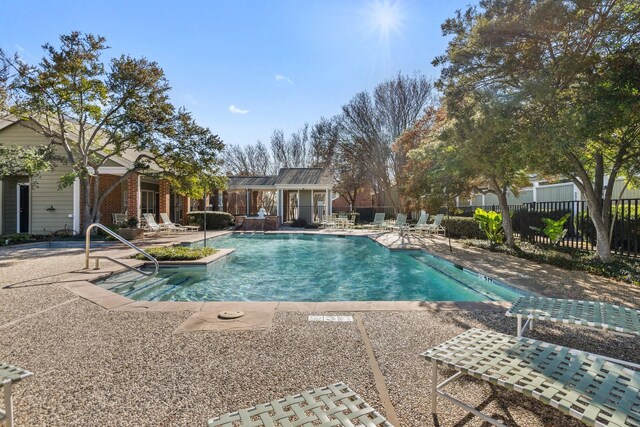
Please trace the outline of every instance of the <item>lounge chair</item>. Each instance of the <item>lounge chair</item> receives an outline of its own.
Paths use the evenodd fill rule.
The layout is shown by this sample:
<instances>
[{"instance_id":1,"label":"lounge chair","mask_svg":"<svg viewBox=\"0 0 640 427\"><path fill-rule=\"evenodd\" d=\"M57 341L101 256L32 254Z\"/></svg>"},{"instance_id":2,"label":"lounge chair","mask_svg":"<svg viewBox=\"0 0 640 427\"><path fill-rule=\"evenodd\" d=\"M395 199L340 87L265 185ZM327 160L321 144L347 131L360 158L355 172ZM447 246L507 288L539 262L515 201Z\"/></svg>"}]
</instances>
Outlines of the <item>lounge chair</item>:
<instances>
[{"instance_id":1,"label":"lounge chair","mask_svg":"<svg viewBox=\"0 0 640 427\"><path fill-rule=\"evenodd\" d=\"M401 213L397 215L395 223L390 224L386 226L386 228L393 231L397 230L397 231L401 232L405 229L407 216Z\"/></svg>"},{"instance_id":2,"label":"lounge chair","mask_svg":"<svg viewBox=\"0 0 640 427\"><path fill-rule=\"evenodd\" d=\"M433 223L425 225L423 229L423 230L429 234L435 234L437 235L441 233L444 237L446 230L441 224L444 217L444 214L437 214L435 218Z\"/></svg>"},{"instance_id":3,"label":"lounge chair","mask_svg":"<svg viewBox=\"0 0 640 427\"><path fill-rule=\"evenodd\" d=\"M506 313L506 317L517 317L517 336L522 337L527 327L532 330L534 320L548 321L583 327L590 329L605 331L620 335L635 337L640 337L640 310L620 306L604 302L552 298L532 296L523 296L514 303ZM616 359L602 357L610 361L640 368L640 366ZM527 319L523 326L522 319Z\"/></svg>"},{"instance_id":4,"label":"lounge chair","mask_svg":"<svg viewBox=\"0 0 640 427\"><path fill-rule=\"evenodd\" d=\"M446 385L465 374L534 398L592 426L640 426L640 372L606 360L589 353L531 339L514 337L509 335L477 329L471 329L421 354L432 363L432 376L431 413L437 414L437 397L441 396L473 414L494 425L505 425L442 390ZM437 364L459 371L438 385L437 379Z\"/></svg>"},{"instance_id":5,"label":"lounge chair","mask_svg":"<svg viewBox=\"0 0 640 427\"><path fill-rule=\"evenodd\" d=\"M252 407L212 418L208 422L208 427L232 427L269 426L279 425L286 426L342 426L393 427L385 418L372 408L358 395L343 383L338 383L280 399L264 404L259 404Z\"/></svg>"},{"instance_id":6,"label":"lounge chair","mask_svg":"<svg viewBox=\"0 0 640 427\"><path fill-rule=\"evenodd\" d=\"M170 219L168 213L160 213L160 217L162 221L161 227L163 226L171 230L182 232L191 232L199 230L199 226L193 226L189 225L185 226L178 224L173 223Z\"/></svg>"},{"instance_id":7,"label":"lounge chair","mask_svg":"<svg viewBox=\"0 0 640 427\"><path fill-rule=\"evenodd\" d=\"M143 228L145 232L156 233L163 231L170 232L169 228L160 226L155 220L153 214L147 213L143 214L144 222Z\"/></svg>"},{"instance_id":8,"label":"lounge chair","mask_svg":"<svg viewBox=\"0 0 640 427\"><path fill-rule=\"evenodd\" d=\"M384 228L385 220L385 213L376 213L374 217L373 223L364 225L363 224L362 228L367 229L373 229L375 230Z\"/></svg>"},{"instance_id":9,"label":"lounge chair","mask_svg":"<svg viewBox=\"0 0 640 427\"><path fill-rule=\"evenodd\" d=\"M406 231L411 232L417 232L424 231L428 225L427 222L429 217L429 213L421 213L417 223L415 224L411 224L406 226Z\"/></svg>"},{"instance_id":10,"label":"lounge chair","mask_svg":"<svg viewBox=\"0 0 640 427\"><path fill-rule=\"evenodd\" d=\"M33 375L32 373L26 370L0 362L0 384L2 385L4 397L4 408L0 410L0 424L5 423L6 427L13 427L12 387L13 384L18 382L25 378Z\"/></svg>"}]
</instances>

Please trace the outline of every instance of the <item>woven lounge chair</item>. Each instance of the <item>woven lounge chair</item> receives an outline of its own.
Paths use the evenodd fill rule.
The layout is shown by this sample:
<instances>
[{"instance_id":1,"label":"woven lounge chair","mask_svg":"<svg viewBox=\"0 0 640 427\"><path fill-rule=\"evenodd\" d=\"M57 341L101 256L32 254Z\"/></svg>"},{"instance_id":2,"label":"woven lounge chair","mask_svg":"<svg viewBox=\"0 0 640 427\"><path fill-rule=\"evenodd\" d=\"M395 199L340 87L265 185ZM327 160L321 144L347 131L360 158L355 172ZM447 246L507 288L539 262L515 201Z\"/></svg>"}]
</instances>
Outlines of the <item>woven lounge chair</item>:
<instances>
[{"instance_id":1,"label":"woven lounge chair","mask_svg":"<svg viewBox=\"0 0 640 427\"><path fill-rule=\"evenodd\" d=\"M376 230L384 228L385 220L385 213L376 213L373 221L371 224L367 224L362 226L363 229L371 229Z\"/></svg>"},{"instance_id":2,"label":"woven lounge chair","mask_svg":"<svg viewBox=\"0 0 640 427\"><path fill-rule=\"evenodd\" d=\"M342 382L290 396L264 404L260 404L252 407L213 418L208 421L208 427L242 427L265 426L317 426L321 427L340 426L393 427L388 421L372 408L358 395Z\"/></svg>"},{"instance_id":3,"label":"woven lounge chair","mask_svg":"<svg viewBox=\"0 0 640 427\"><path fill-rule=\"evenodd\" d=\"M26 370L0 362L0 384L2 385L4 397L4 409L0 409L0 424L5 423L6 427L13 427L12 389L12 385L22 380L23 379L33 375L32 373Z\"/></svg>"},{"instance_id":4,"label":"woven lounge chair","mask_svg":"<svg viewBox=\"0 0 640 427\"><path fill-rule=\"evenodd\" d=\"M533 320L542 320L585 327L592 329L607 331L617 334L636 337L640 336L640 310L633 309L603 302L551 298L532 296L524 296L515 302L507 312L506 316L517 318L517 336L521 336L528 325L531 331ZM522 319L528 319L523 326Z\"/></svg>"},{"instance_id":5,"label":"woven lounge chair","mask_svg":"<svg viewBox=\"0 0 640 427\"><path fill-rule=\"evenodd\" d=\"M160 217L162 221L162 225L170 230L174 230L180 232L191 232L199 230L199 226L191 226L189 225L185 226L178 224L173 223L170 219L169 215L166 213L160 213Z\"/></svg>"},{"instance_id":6,"label":"woven lounge chair","mask_svg":"<svg viewBox=\"0 0 640 427\"><path fill-rule=\"evenodd\" d=\"M473 414L494 425L503 426L500 422L468 405L442 390L448 384L463 375L468 375L534 398L592 426L640 426L640 372L616 364L589 353L526 338L519 338L495 332L476 329L472 329L421 354L432 363L432 380L431 413L437 414L437 397L441 396ZM456 374L437 385L437 364L456 370Z\"/></svg>"}]
</instances>

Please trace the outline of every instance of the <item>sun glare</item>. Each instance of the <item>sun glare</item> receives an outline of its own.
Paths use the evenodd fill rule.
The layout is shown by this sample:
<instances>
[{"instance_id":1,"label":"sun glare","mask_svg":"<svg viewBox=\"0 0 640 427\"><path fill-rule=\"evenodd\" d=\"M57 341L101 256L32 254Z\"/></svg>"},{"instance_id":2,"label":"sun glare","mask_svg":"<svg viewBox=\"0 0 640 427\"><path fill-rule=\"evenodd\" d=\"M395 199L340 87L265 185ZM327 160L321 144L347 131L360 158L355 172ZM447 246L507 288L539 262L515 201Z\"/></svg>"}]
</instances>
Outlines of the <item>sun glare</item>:
<instances>
[{"instance_id":1,"label":"sun glare","mask_svg":"<svg viewBox=\"0 0 640 427\"><path fill-rule=\"evenodd\" d=\"M403 18L399 1L382 0L384 1L375 1L371 6L369 11L370 17L370 24L375 33L377 33L383 39L388 40L392 32L398 34L401 30Z\"/></svg>"}]
</instances>

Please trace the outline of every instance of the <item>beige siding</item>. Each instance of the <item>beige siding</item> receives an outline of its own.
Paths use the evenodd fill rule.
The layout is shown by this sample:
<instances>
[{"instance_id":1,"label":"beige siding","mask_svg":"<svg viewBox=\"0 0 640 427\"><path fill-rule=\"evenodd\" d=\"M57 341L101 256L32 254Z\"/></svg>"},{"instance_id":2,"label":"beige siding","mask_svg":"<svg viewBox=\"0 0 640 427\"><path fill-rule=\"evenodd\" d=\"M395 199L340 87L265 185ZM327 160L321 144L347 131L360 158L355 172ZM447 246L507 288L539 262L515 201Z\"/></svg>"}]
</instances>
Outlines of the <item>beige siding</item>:
<instances>
[{"instance_id":1,"label":"beige siding","mask_svg":"<svg viewBox=\"0 0 640 427\"><path fill-rule=\"evenodd\" d=\"M570 201L574 200L574 187L573 183L567 183L563 185L553 186L546 186L542 185L537 188L537 202L547 202Z\"/></svg>"},{"instance_id":2,"label":"beige siding","mask_svg":"<svg viewBox=\"0 0 640 427\"><path fill-rule=\"evenodd\" d=\"M631 186L627 186L627 188L623 194L623 199L631 199L640 198L640 189L636 188L628 188ZM613 199L617 199L624 185L625 181L623 179L619 179L615 181L612 197Z\"/></svg>"},{"instance_id":3,"label":"beige siding","mask_svg":"<svg viewBox=\"0 0 640 427\"><path fill-rule=\"evenodd\" d=\"M73 213L73 188L69 187L62 189L58 189L59 180L62 175L71 171L71 167L63 164L57 164L53 171L42 173L38 176L32 178L30 193L31 197L30 210L31 215L30 228L32 234L48 234L54 231L62 229L66 226L71 228L74 220L68 216ZM34 131L23 126L16 124L4 129L0 133L0 143L7 145L34 146L47 144L48 140ZM3 229L11 228L11 210L15 218L15 202L13 200L13 208L3 201ZM57 155L63 155L63 148L57 148ZM46 210L52 206L56 210ZM13 218L13 227L15 230L15 219Z\"/></svg>"},{"instance_id":4,"label":"beige siding","mask_svg":"<svg viewBox=\"0 0 640 427\"><path fill-rule=\"evenodd\" d=\"M73 213L73 187L68 187L61 189L58 188L59 179L64 174L71 171L71 167L66 165L59 165L51 172L42 173L40 176L32 178L31 205L31 230L32 234L48 234L66 227L72 228L73 222L73 218L68 217ZM52 211L47 209L52 206L56 209Z\"/></svg>"},{"instance_id":5,"label":"beige siding","mask_svg":"<svg viewBox=\"0 0 640 427\"><path fill-rule=\"evenodd\" d=\"M4 129L0 133L0 144L10 145L31 146L46 145L48 142L47 138L30 129L18 124L15 124Z\"/></svg>"}]
</instances>

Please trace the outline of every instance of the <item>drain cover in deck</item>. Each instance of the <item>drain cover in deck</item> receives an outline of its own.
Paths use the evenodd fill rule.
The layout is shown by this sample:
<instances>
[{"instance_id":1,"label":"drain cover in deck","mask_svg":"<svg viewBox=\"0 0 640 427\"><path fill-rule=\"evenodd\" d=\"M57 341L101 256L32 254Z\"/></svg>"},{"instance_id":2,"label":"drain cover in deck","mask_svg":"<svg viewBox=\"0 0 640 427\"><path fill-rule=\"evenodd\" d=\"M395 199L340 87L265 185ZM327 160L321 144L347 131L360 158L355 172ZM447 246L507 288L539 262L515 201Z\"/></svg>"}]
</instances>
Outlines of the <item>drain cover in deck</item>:
<instances>
[{"instance_id":1,"label":"drain cover in deck","mask_svg":"<svg viewBox=\"0 0 640 427\"><path fill-rule=\"evenodd\" d=\"M218 314L218 318L228 320L232 319L235 319L241 317L245 314L243 311L239 310L226 310L228 311L223 311Z\"/></svg>"}]
</instances>

